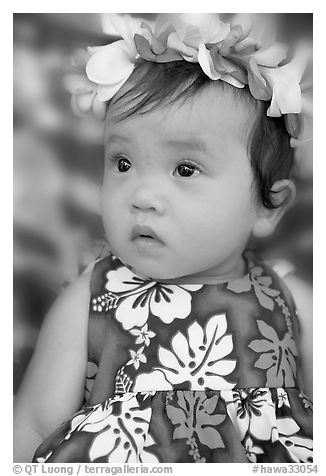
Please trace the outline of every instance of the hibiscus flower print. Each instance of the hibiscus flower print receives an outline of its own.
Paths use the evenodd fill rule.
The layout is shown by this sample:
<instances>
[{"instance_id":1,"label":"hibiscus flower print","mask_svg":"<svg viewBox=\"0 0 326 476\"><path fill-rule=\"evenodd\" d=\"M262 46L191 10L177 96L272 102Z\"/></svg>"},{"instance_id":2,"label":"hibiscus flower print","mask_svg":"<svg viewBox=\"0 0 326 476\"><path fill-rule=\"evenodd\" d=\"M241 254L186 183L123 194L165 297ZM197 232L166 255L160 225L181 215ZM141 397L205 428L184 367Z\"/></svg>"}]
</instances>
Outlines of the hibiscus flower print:
<instances>
[{"instance_id":1,"label":"hibiscus flower print","mask_svg":"<svg viewBox=\"0 0 326 476\"><path fill-rule=\"evenodd\" d=\"M227 392L221 392L221 396L226 401L227 411L235 427L238 431L241 441L248 435L258 439L267 441L271 439L276 425L275 408L270 391L265 388L253 388L249 389L232 390L232 396Z\"/></svg>"},{"instance_id":2,"label":"hibiscus flower print","mask_svg":"<svg viewBox=\"0 0 326 476\"><path fill-rule=\"evenodd\" d=\"M295 385L296 371L296 363L295 356L298 356L296 345L291 335L287 332L283 339L279 339L275 329L261 320L257 320L257 325L261 333L265 338L251 341L247 347L260 354L259 358L255 362L254 366L260 369L266 370L266 387L292 387Z\"/></svg>"},{"instance_id":3,"label":"hibiscus flower print","mask_svg":"<svg viewBox=\"0 0 326 476\"><path fill-rule=\"evenodd\" d=\"M270 287L272 283L272 276L263 276L263 267L257 266L249 265L249 273L242 278L237 279L233 281L228 284L227 289L237 293L247 292L253 287L258 300L263 307L273 310L274 306L274 300L272 299L280 294L280 291Z\"/></svg>"},{"instance_id":4,"label":"hibiscus flower print","mask_svg":"<svg viewBox=\"0 0 326 476\"><path fill-rule=\"evenodd\" d=\"M299 435L300 428L292 417L288 417L286 418L277 418L277 424L278 438L280 442L286 449L293 461L298 463L303 462L313 462L313 443L312 439Z\"/></svg>"},{"instance_id":5,"label":"hibiscus flower print","mask_svg":"<svg viewBox=\"0 0 326 476\"><path fill-rule=\"evenodd\" d=\"M138 276L125 266L107 273L107 279L106 288L110 295L117 296L116 318L122 325L124 329L129 330L135 327L143 327L147 321L150 312L154 315L159 317L164 323L170 323L175 319L183 319L187 317L191 310L191 292L197 291L202 288L202 285L168 285Z\"/></svg>"},{"instance_id":6,"label":"hibiscus flower print","mask_svg":"<svg viewBox=\"0 0 326 476\"><path fill-rule=\"evenodd\" d=\"M173 435L173 439L182 438L187 438L187 442L193 443L191 446L193 447L195 442L193 440L195 434L201 443L211 448L225 448L224 444L220 434L216 427L223 422L226 416L215 412L219 396L207 397L204 392L188 391L176 391L177 402L170 400L166 406L166 411L169 418L175 427ZM194 448L192 452L194 456L199 457L198 449Z\"/></svg>"}]
</instances>

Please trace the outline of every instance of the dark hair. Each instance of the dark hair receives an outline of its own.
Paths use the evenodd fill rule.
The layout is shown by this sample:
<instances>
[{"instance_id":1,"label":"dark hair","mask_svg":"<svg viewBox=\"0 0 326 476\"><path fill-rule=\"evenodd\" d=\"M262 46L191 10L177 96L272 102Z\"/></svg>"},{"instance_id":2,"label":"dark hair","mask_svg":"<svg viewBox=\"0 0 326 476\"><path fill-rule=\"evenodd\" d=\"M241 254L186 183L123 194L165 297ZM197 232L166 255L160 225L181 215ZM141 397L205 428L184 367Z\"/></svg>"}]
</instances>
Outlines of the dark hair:
<instances>
[{"instance_id":1,"label":"dark hair","mask_svg":"<svg viewBox=\"0 0 326 476\"><path fill-rule=\"evenodd\" d=\"M199 64L185 61L177 61L165 63L154 63L140 59L136 63L134 71L120 90L109 103L108 112L111 105L119 105L121 101L123 105L122 112L114 115L113 121L116 122L135 115L140 115L160 107L180 101L185 101L213 83L211 79L203 72ZM266 208L275 208L281 205L273 203L271 187L278 180L290 178L294 160L293 150L290 146L290 137L287 131L282 117L274 118L266 115L270 102L256 100L251 94L247 86L243 88L237 88L223 81L215 81L213 85L233 94L235 100L246 102L252 110L254 120L253 125L248 135L248 153L255 178L253 186L260 195L261 201Z\"/></svg>"}]
</instances>

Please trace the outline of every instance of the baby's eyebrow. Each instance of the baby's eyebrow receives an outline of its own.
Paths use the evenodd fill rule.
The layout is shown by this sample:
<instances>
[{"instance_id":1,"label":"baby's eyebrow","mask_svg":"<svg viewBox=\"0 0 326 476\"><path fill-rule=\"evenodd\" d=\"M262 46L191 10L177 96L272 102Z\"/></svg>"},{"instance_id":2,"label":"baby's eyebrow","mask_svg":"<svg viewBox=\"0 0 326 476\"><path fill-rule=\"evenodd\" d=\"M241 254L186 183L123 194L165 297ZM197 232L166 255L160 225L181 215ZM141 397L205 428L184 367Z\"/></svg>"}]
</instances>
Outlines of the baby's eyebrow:
<instances>
[{"instance_id":1,"label":"baby's eyebrow","mask_svg":"<svg viewBox=\"0 0 326 476\"><path fill-rule=\"evenodd\" d=\"M198 139L190 138L185 140L181 140L177 139L164 141L165 144L169 146L176 147L180 147L188 149L194 149L202 152L207 153L207 149L204 142Z\"/></svg>"},{"instance_id":2,"label":"baby's eyebrow","mask_svg":"<svg viewBox=\"0 0 326 476\"><path fill-rule=\"evenodd\" d=\"M121 141L129 143L131 142L131 140L128 136L124 136L117 134L108 134L107 138L106 139L106 144L108 144L112 142L117 142Z\"/></svg>"},{"instance_id":3,"label":"baby's eyebrow","mask_svg":"<svg viewBox=\"0 0 326 476\"><path fill-rule=\"evenodd\" d=\"M176 147L191 150L197 150L206 154L208 151L204 141L191 137L186 139L172 139L161 141L164 145L172 147ZM106 143L107 144L114 142L122 142L131 143L133 139L125 135L121 135L114 133L116 134L110 134L107 136Z\"/></svg>"}]
</instances>

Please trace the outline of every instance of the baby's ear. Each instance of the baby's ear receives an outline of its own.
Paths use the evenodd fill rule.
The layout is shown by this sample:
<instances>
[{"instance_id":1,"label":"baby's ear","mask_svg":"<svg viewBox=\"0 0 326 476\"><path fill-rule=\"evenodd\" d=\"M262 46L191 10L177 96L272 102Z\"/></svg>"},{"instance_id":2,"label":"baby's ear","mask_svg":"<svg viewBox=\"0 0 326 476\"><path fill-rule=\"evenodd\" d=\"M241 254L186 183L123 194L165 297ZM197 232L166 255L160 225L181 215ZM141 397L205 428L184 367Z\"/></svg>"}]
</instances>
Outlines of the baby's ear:
<instances>
[{"instance_id":1,"label":"baby's ear","mask_svg":"<svg viewBox=\"0 0 326 476\"><path fill-rule=\"evenodd\" d=\"M295 184L290 180L285 180L280 180L274 183L271 194L271 201L276 208L268 208L262 205L260 207L257 213L257 217L252 232L255 237L266 237L272 233L287 209L294 203L296 192Z\"/></svg>"}]
</instances>

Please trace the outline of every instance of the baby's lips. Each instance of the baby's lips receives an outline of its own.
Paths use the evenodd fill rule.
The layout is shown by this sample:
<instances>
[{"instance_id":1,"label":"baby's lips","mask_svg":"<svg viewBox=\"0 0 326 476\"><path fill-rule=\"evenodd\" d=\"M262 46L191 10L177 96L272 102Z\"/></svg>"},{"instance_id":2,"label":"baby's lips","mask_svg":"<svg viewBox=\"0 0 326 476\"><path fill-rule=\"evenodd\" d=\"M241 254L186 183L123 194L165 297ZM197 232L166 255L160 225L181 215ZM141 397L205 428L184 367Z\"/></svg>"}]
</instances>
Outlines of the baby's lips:
<instances>
[{"instance_id":1,"label":"baby's lips","mask_svg":"<svg viewBox=\"0 0 326 476\"><path fill-rule=\"evenodd\" d=\"M136 225L132 228L131 235L131 239L134 240L140 237L149 237L154 239L164 244L162 240L160 238L150 226L146 225Z\"/></svg>"}]
</instances>

